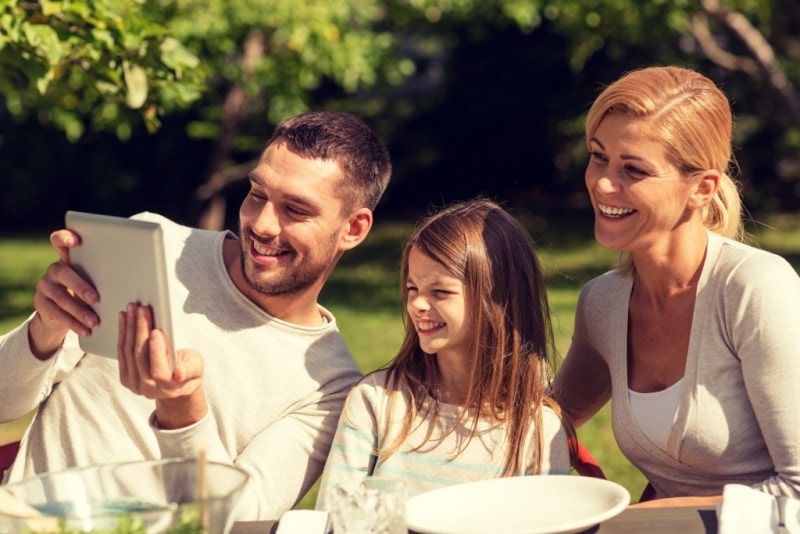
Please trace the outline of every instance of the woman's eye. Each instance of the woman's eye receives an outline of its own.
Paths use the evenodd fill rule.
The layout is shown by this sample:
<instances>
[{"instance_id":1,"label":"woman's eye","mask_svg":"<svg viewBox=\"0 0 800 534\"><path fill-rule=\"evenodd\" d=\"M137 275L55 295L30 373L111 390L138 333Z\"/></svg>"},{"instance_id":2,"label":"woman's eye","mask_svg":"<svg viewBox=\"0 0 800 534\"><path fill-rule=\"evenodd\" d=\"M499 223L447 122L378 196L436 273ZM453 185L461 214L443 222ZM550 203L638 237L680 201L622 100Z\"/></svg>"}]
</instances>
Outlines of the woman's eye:
<instances>
[{"instance_id":1,"label":"woman's eye","mask_svg":"<svg viewBox=\"0 0 800 534\"><path fill-rule=\"evenodd\" d=\"M606 161L607 159L605 155L599 152L594 151L590 151L590 159L600 161Z\"/></svg>"},{"instance_id":2,"label":"woman's eye","mask_svg":"<svg viewBox=\"0 0 800 534\"><path fill-rule=\"evenodd\" d=\"M647 175L647 173L643 170L637 167L633 166L626 166L626 171L630 174L637 177L643 177Z\"/></svg>"},{"instance_id":3,"label":"woman's eye","mask_svg":"<svg viewBox=\"0 0 800 534\"><path fill-rule=\"evenodd\" d=\"M255 190L251 190L249 194L253 198L261 201L266 200L267 197L262 193Z\"/></svg>"}]
</instances>

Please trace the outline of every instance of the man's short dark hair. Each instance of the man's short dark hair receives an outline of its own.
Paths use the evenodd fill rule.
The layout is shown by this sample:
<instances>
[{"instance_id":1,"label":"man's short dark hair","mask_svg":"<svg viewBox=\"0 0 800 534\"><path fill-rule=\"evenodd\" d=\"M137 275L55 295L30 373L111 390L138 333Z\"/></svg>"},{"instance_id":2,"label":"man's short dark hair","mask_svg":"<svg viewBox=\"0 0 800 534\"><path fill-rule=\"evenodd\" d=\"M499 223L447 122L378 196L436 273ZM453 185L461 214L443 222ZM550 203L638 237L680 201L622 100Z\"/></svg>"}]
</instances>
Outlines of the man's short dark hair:
<instances>
[{"instance_id":1,"label":"man's short dark hair","mask_svg":"<svg viewBox=\"0 0 800 534\"><path fill-rule=\"evenodd\" d=\"M343 208L349 212L362 206L374 210L387 186L391 175L391 164L388 150L378 137L367 124L357 117L349 113L334 111L313 111L300 114L284 120L278 124L268 142L267 146L279 139L288 141L293 149L310 157L335 161L339 164L344 174L343 192Z\"/></svg>"}]
</instances>

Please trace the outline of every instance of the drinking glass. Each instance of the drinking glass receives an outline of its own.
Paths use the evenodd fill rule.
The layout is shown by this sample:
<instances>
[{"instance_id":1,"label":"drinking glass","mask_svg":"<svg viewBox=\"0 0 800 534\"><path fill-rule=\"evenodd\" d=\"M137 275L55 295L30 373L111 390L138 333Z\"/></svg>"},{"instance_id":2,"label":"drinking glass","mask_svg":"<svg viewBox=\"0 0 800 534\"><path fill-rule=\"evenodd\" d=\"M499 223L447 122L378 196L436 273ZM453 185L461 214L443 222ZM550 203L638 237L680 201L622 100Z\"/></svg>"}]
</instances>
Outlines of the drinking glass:
<instances>
[{"instance_id":1,"label":"drinking glass","mask_svg":"<svg viewBox=\"0 0 800 534\"><path fill-rule=\"evenodd\" d=\"M385 477L368 477L356 484L336 488L332 497L332 517L334 534L407 534L407 528L405 519L406 485L403 480Z\"/></svg>"}]
</instances>

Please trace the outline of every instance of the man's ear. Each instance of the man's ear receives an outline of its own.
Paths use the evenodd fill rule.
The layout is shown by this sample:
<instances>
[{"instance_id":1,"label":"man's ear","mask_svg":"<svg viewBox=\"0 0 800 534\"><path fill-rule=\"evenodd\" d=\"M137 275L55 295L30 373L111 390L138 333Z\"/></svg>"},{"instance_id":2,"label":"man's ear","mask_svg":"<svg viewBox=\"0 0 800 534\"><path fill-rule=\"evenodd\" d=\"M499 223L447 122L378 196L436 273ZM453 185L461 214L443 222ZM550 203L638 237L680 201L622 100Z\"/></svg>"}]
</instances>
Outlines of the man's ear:
<instances>
[{"instance_id":1,"label":"man's ear","mask_svg":"<svg viewBox=\"0 0 800 534\"><path fill-rule=\"evenodd\" d=\"M719 187L720 177L720 173L716 170L707 170L702 173L694 188L689 200L689 206L696 209L702 209L711 203Z\"/></svg>"},{"instance_id":2,"label":"man's ear","mask_svg":"<svg viewBox=\"0 0 800 534\"><path fill-rule=\"evenodd\" d=\"M360 244L367 236L373 224L373 215L371 210L367 208L360 208L349 215L347 220L343 228L343 232L340 241L340 251L349 250Z\"/></svg>"}]
</instances>

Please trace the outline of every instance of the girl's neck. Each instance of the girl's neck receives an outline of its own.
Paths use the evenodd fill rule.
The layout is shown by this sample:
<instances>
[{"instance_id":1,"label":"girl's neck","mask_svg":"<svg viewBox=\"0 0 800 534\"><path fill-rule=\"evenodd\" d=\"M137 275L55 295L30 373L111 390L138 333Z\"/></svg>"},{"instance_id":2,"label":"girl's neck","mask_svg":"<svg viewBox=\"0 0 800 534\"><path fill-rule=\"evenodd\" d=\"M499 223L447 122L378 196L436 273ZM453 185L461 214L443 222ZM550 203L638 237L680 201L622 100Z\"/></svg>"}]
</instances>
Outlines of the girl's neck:
<instances>
[{"instance_id":1,"label":"girl's neck","mask_svg":"<svg viewBox=\"0 0 800 534\"><path fill-rule=\"evenodd\" d=\"M432 394L436 400L443 403L463 406L466 402L469 389L470 370L466 363L466 358L464 357L453 359L442 358L437 355L436 360L436 378L432 388Z\"/></svg>"},{"instance_id":2,"label":"girl's neck","mask_svg":"<svg viewBox=\"0 0 800 534\"><path fill-rule=\"evenodd\" d=\"M441 384L436 384L433 389L432 394L433 398L440 403L452 405L463 406L467 403L467 392L464 388L453 387Z\"/></svg>"}]
</instances>

